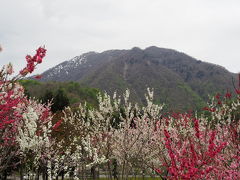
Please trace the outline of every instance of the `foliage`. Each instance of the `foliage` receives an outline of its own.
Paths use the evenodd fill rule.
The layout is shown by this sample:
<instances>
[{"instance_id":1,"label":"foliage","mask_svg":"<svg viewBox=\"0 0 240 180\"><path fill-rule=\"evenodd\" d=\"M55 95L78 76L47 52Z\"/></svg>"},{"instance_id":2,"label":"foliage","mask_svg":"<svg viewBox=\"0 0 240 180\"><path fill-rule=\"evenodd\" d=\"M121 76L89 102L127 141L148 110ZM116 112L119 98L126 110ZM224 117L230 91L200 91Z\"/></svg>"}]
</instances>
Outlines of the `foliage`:
<instances>
[{"instance_id":1,"label":"foliage","mask_svg":"<svg viewBox=\"0 0 240 180\"><path fill-rule=\"evenodd\" d=\"M21 85L23 85L25 90L29 93L30 97L34 97L38 99L43 100L44 103L48 101L53 99L59 89L63 90L65 95L68 97L70 105L73 106L82 102L82 103L86 101L87 102L89 106L96 107L97 105L97 95L100 91L98 89L86 87L87 86L83 86L76 82L42 82L35 80L24 79L19 81ZM54 97L48 97L49 95ZM49 94L51 93L52 95Z\"/></svg>"},{"instance_id":2,"label":"foliage","mask_svg":"<svg viewBox=\"0 0 240 180\"><path fill-rule=\"evenodd\" d=\"M53 92L47 89L44 94L41 98L42 102L46 104L53 101L54 97L54 96Z\"/></svg>"},{"instance_id":3,"label":"foliage","mask_svg":"<svg viewBox=\"0 0 240 180\"><path fill-rule=\"evenodd\" d=\"M54 112L58 111L62 111L65 107L69 106L70 102L69 104L69 100L67 96L66 95L66 94L63 89L58 89L54 98L53 97L53 102L51 103L53 103L51 107L52 111Z\"/></svg>"}]
</instances>

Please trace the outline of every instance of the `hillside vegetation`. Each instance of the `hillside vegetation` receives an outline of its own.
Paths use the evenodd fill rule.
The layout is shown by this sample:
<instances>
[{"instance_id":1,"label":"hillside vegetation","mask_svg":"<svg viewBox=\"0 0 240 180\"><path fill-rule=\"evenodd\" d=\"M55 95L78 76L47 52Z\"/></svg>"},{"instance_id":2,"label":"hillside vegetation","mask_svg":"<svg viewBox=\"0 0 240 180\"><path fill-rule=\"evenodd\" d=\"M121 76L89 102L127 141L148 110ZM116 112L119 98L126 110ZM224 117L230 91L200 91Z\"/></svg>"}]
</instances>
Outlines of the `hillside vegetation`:
<instances>
[{"instance_id":1,"label":"hillside vegetation","mask_svg":"<svg viewBox=\"0 0 240 180\"><path fill-rule=\"evenodd\" d=\"M34 80L20 80L20 83L24 86L26 94L31 97L34 97L41 100L50 99L50 98L45 97L50 95L49 94L54 97L58 91L58 90L62 90L64 94L69 100L70 105L74 106L80 103L82 103L86 102L91 106L95 107L97 104L97 96L99 92L101 91L95 88L90 88L85 86L81 86L79 83L75 82L41 82Z\"/></svg>"},{"instance_id":2,"label":"hillside vegetation","mask_svg":"<svg viewBox=\"0 0 240 180\"><path fill-rule=\"evenodd\" d=\"M233 86L232 79L236 82L237 75L228 71L223 67L198 60L188 55L174 50L155 47L153 46L145 49L133 48L130 50L111 50L100 53L92 52L87 53L64 62L42 73L42 77L41 81L48 82L54 81L61 82L74 81L88 87L101 89L111 95L116 91L120 95L124 93L127 88L132 92L131 100L139 103L143 105L146 104L144 95L148 87L153 88L155 93L154 96L155 103L166 104L167 109L174 111L182 111L200 109L204 106L209 97L219 93L225 94L228 91L233 91Z\"/></svg>"}]
</instances>

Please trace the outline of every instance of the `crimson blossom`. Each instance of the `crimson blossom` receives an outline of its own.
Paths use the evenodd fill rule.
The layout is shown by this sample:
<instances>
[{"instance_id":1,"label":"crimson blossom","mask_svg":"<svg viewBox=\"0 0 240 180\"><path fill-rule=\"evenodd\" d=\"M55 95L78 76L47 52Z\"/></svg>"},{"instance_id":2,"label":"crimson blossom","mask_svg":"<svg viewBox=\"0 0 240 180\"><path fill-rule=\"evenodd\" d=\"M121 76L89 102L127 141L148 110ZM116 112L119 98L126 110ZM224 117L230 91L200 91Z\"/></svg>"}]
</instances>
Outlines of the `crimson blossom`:
<instances>
[{"instance_id":1,"label":"crimson blossom","mask_svg":"<svg viewBox=\"0 0 240 180\"><path fill-rule=\"evenodd\" d=\"M240 179L240 137L240 123L239 119L240 115L240 100L239 93L234 99L228 91L222 100L219 95L214 97L211 103L209 103L207 108L203 108L210 114L203 114L199 116L191 114L175 114L166 118L158 125L160 130L159 133L165 143L165 149L163 154L159 156L162 162L160 167L156 169L156 173L160 174L168 179L236 179Z\"/></svg>"},{"instance_id":2,"label":"crimson blossom","mask_svg":"<svg viewBox=\"0 0 240 180\"><path fill-rule=\"evenodd\" d=\"M11 63L3 67L0 71L0 179L3 178L4 179L3 175L10 167L13 168L18 166L25 162L19 159L26 153L26 148L31 149L32 144L36 151L36 144L41 145L46 144L46 135L49 136L49 132L45 133L46 127L50 127L52 126L47 124L51 121L51 116L50 109L47 105L43 105L36 101L27 98L24 93L24 88L17 81L29 73L32 73L36 66L42 62L42 60L46 53L46 48L40 47L36 50L36 54L32 57L28 55L26 56L27 64L25 68L19 72L17 76L10 78L13 73L13 67ZM33 140L37 140L34 143Z\"/></svg>"}]
</instances>

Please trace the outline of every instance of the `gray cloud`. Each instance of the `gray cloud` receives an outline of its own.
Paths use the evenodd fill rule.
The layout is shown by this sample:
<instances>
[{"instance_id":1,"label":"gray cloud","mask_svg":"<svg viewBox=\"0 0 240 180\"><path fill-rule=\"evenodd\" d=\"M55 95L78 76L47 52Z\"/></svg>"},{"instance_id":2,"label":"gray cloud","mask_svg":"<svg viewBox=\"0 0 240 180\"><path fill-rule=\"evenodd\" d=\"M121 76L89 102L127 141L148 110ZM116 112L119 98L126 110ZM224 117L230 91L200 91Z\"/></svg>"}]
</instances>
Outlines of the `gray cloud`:
<instances>
[{"instance_id":1,"label":"gray cloud","mask_svg":"<svg viewBox=\"0 0 240 180\"><path fill-rule=\"evenodd\" d=\"M221 65L233 72L239 72L240 68L238 48L240 44L240 1L238 0L128 0L70 0L66 1L60 0L26 0L22 1L16 0L0 1L0 43L3 47L3 51L0 54L0 67L10 61L14 64L17 70L24 66L24 56L27 54L33 54L35 49L40 45L46 45L48 52L45 62L39 66L37 72L41 72L63 61L87 51L101 51L109 49L127 49L136 46L143 48L153 45L163 47L179 50L199 59Z\"/></svg>"}]
</instances>

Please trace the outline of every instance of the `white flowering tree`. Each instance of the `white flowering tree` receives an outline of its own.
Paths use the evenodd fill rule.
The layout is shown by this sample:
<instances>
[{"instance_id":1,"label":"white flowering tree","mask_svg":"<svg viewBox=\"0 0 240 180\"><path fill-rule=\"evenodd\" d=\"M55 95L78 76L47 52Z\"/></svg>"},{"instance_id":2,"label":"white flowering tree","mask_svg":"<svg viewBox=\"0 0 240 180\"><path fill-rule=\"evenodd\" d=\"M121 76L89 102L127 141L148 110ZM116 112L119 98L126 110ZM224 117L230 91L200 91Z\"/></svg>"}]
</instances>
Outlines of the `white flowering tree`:
<instances>
[{"instance_id":1,"label":"white flowering tree","mask_svg":"<svg viewBox=\"0 0 240 180\"><path fill-rule=\"evenodd\" d=\"M152 168L159 163L158 156L160 152L158 146L159 148L160 143L156 129L156 122L160 119L161 115L161 111L163 106L153 104L153 91L147 88L148 92L146 95L147 106L141 108L136 104L132 105L129 101L129 91L127 90L124 96L124 102L122 107L124 112L120 116L120 123L119 128L114 133L113 138L114 142L113 147L113 155L119 164L120 169L122 177L120 178L128 178L128 174L140 174L144 175L144 173L152 174Z\"/></svg>"},{"instance_id":2,"label":"white flowering tree","mask_svg":"<svg viewBox=\"0 0 240 180\"><path fill-rule=\"evenodd\" d=\"M49 106L43 105L34 100L28 100L28 104L26 108L22 114L22 121L20 121L18 128L18 133L16 137L16 142L18 143L20 152L19 156L20 158L21 164L25 167L25 171L28 173L29 177L35 177L35 176L39 177L39 172L41 168L46 167L51 170L51 166L49 166L49 161L51 161L51 154L52 154L51 150L54 143L53 139L51 139L52 128L52 124L51 120L52 118Z\"/></svg>"},{"instance_id":3,"label":"white flowering tree","mask_svg":"<svg viewBox=\"0 0 240 180\"><path fill-rule=\"evenodd\" d=\"M154 164L158 162L156 158L159 153L159 143L156 128L156 123L160 116L161 106L153 104L153 92L148 89L148 94L146 95L147 105L146 107L139 108L137 104L133 105L129 102L129 91L127 90L123 98L125 102L121 103L120 99L114 94L113 98L106 94L98 95L99 105L98 109L90 109L85 106L87 105L80 105L74 113L70 108L65 111L61 129L71 134L65 137L68 138L65 142L72 142L72 139L80 145L81 143L82 150L85 154L80 154L84 157L81 162L84 163L88 162L87 166L95 167L97 165L107 162L107 167L110 179L117 176L112 172L114 163L117 159L117 163L121 170L122 178L127 177L129 173L133 173L133 168L138 173L141 171L146 171L153 168ZM72 131L67 130L68 128Z\"/></svg>"},{"instance_id":4,"label":"white flowering tree","mask_svg":"<svg viewBox=\"0 0 240 180\"><path fill-rule=\"evenodd\" d=\"M106 103L110 103L109 96L105 95L103 96L99 96L99 107L101 111L93 109L87 108L87 104L81 105L74 111L70 108L65 109L62 123L61 124L61 130L67 134L58 144L58 149L62 149L63 153L61 167L59 165L59 171L64 170L68 176L69 168L74 167L74 177L76 177L79 172L83 177L86 168L93 168L98 165L106 162L108 158L109 152L110 134L112 128L110 124L111 116L113 112L113 109L105 109L110 106L106 106Z\"/></svg>"}]
</instances>

